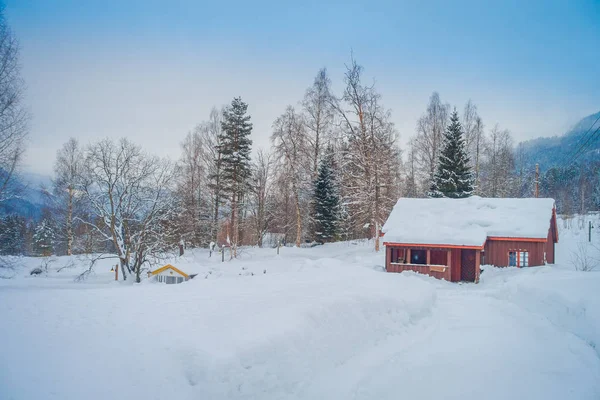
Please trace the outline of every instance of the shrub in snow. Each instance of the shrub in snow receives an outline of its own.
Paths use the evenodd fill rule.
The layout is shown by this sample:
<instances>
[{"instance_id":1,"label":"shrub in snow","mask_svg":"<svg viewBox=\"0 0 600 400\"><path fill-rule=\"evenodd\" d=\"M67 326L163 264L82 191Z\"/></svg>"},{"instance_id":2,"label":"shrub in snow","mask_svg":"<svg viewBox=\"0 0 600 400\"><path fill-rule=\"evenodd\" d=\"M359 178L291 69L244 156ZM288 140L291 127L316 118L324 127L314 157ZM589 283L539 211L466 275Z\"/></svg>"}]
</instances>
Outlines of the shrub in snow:
<instances>
[{"instance_id":1,"label":"shrub in snow","mask_svg":"<svg viewBox=\"0 0 600 400\"><path fill-rule=\"evenodd\" d=\"M30 275L32 275L36 276L42 274L43 271L41 267L37 267L32 270L31 269Z\"/></svg>"},{"instance_id":2,"label":"shrub in snow","mask_svg":"<svg viewBox=\"0 0 600 400\"><path fill-rule=\"evenodd\" d=\"M571 252L571 260L576 270L581 271L592 271L597 267L600 260L594 258L590 253L590 246L586 243L578 243L576 249Z\"/></svg>"}]
</instances>

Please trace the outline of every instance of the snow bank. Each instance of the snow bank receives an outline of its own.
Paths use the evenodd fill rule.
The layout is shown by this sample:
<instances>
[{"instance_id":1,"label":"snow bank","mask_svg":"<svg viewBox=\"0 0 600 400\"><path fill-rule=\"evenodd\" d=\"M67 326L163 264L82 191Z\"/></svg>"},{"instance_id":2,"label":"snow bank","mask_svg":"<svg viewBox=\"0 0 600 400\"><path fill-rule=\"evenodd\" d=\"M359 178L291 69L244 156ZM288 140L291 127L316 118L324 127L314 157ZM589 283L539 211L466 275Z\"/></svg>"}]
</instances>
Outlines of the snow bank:
<instances>
[{"instance_id":1,"label":"snow bank","mask_svg":"<svg viewBox=\"0 0 600 400\"><path fill-rule=\"evenodd\" d=\"M297 393L317 379L322 371L345 363L357 353L390 336L401 336L422 318L429 315L436 298L433 288L415 277L388 276L369 269L334 265L326 259L316 259L303 266L301 271L284 274L267 274L215 280L201 279L178 285L147 284L134 287L118 285L100 289L73 284L72 290L34 287L33 291L24 286L4 286L0 288L0 303L9 305L0 315L6 323L0 331L0 340L11 345L0 353L0 398L52 398L69 399L92 398L237 398L252 397L264 392L278 398L288 393Z\"/></svg>"},{"instance_id":2,"label":"snow bank","mask_svg":"<svg viewBox=\"0 0 600 400\"><path fill-rule=\"evenodd\" d=\"M575 336L583 341L593 349L600 358L600 297L597 292L600 285L600 271L584 272L552 266L523 269L511 268L500 269L486 265L482 280L493 289L487 291L487 295L517 304L536 316L546 319L562 331Z\"/></svg>"},{"instance_id":3,"label":"snow bank","mask_svg":"<svg viewBox=\"0 0 600 400\"><path fill-rule=\"evenodd\" d=\"M555 200L538 198L514 199L483 198L474 196L463 199L423 199L401 198L394 207L382 230L385 235L384 240L388 242L419 244L434 244L482 246L488 236L534 238L546 239Z\"/></svg>"}]
</instances>

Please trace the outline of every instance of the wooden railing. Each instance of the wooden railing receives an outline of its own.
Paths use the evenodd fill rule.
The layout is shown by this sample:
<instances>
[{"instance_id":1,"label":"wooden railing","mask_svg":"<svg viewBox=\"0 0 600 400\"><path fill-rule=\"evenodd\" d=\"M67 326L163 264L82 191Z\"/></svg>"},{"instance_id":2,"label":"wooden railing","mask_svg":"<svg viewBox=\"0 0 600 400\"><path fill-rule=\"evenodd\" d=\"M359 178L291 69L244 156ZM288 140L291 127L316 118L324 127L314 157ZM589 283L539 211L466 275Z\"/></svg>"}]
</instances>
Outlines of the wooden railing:
<instances>
[{"instance_id":1,"label":"wooden railing","mask_svg":"<svg viewBox=\"0 0 600 400\"><path fill-rule=\"evenodd\" d=\"M399 263L390 262L387 268L387 272L394 272L399 273L405 271L412 271L433 276L439 279L444 279L450 281L450 266L437 264L421 264Z\"/></svg>"}]
</instances>

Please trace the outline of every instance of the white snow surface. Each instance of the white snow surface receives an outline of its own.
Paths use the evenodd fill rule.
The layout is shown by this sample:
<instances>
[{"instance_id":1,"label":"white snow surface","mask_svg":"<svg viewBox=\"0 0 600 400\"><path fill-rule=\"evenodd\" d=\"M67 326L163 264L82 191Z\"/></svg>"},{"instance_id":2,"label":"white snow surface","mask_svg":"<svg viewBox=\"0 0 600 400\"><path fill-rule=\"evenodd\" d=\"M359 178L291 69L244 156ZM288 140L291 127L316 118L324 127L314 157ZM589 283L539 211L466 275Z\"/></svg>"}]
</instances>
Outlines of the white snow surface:
<instances>
[{"instance_id":1,"label":"white snow surface","mask_svg":"<svg viewBox=\"0 0 600 400\"><path fill-rule=\"evenodd\" d=\"M473 196L465 199L431 198L418 199L414 198L400 198L394 207L382 230L385 242L424 244L482 246L489 236L546 239L554 205L554 200L546 198L526 198L520 199L484 198Z\"/></svg>"},{"instance_id":2,"label":"white snow surface","mask_svg":"<svg viewBox=\"0 0 600 400\"><path fill-rule=\"evenodd\" d=\"M307 249L281 248L279 257L274 249L241 249L241 259L222 263L219 257L208 258L208 251L198 250L168 261L187 273L199 273L193 280L177 285L165 285L146 280L140 284L113 282L112 260L104 260L84 283L72 281L86 266L83 258L60 257L50 264L47 275L29 277L28 271L42 262L37 258L24 258L13 279L0 279L0 399L451 399L600 399L600 271L578 272L569 263L571 250L588 239L586 227L563 230L557 249L559 265L522 269L485 267L479 284L455 284L412 273L392 274L383 272L383 254L374 252L369 242L337 243ZM76 266L56 272L73 260Z\"/></svg>"}]
</instances>

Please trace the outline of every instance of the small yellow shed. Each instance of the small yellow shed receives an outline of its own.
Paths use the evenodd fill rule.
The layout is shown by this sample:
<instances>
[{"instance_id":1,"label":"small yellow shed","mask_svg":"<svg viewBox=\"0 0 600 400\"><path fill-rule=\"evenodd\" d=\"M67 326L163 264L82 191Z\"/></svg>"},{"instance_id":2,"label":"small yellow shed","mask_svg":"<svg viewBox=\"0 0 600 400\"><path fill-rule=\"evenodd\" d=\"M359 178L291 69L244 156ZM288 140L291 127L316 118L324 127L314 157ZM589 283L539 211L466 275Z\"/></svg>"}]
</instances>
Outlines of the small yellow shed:
<instances>
[{"instance_id":1,"label":"small yellow shed","mask_svg":"<svg viewBox=\"0 0 600 400\"><path fill-rule=\"evenodd\" d=\"M149 278L155 277L156 281L161 282L168 284L176 284L181 283L190 279L190 276L177 268L169 264L164 266L153 271L148 273Z\"/></svg>"}]
</instances>

